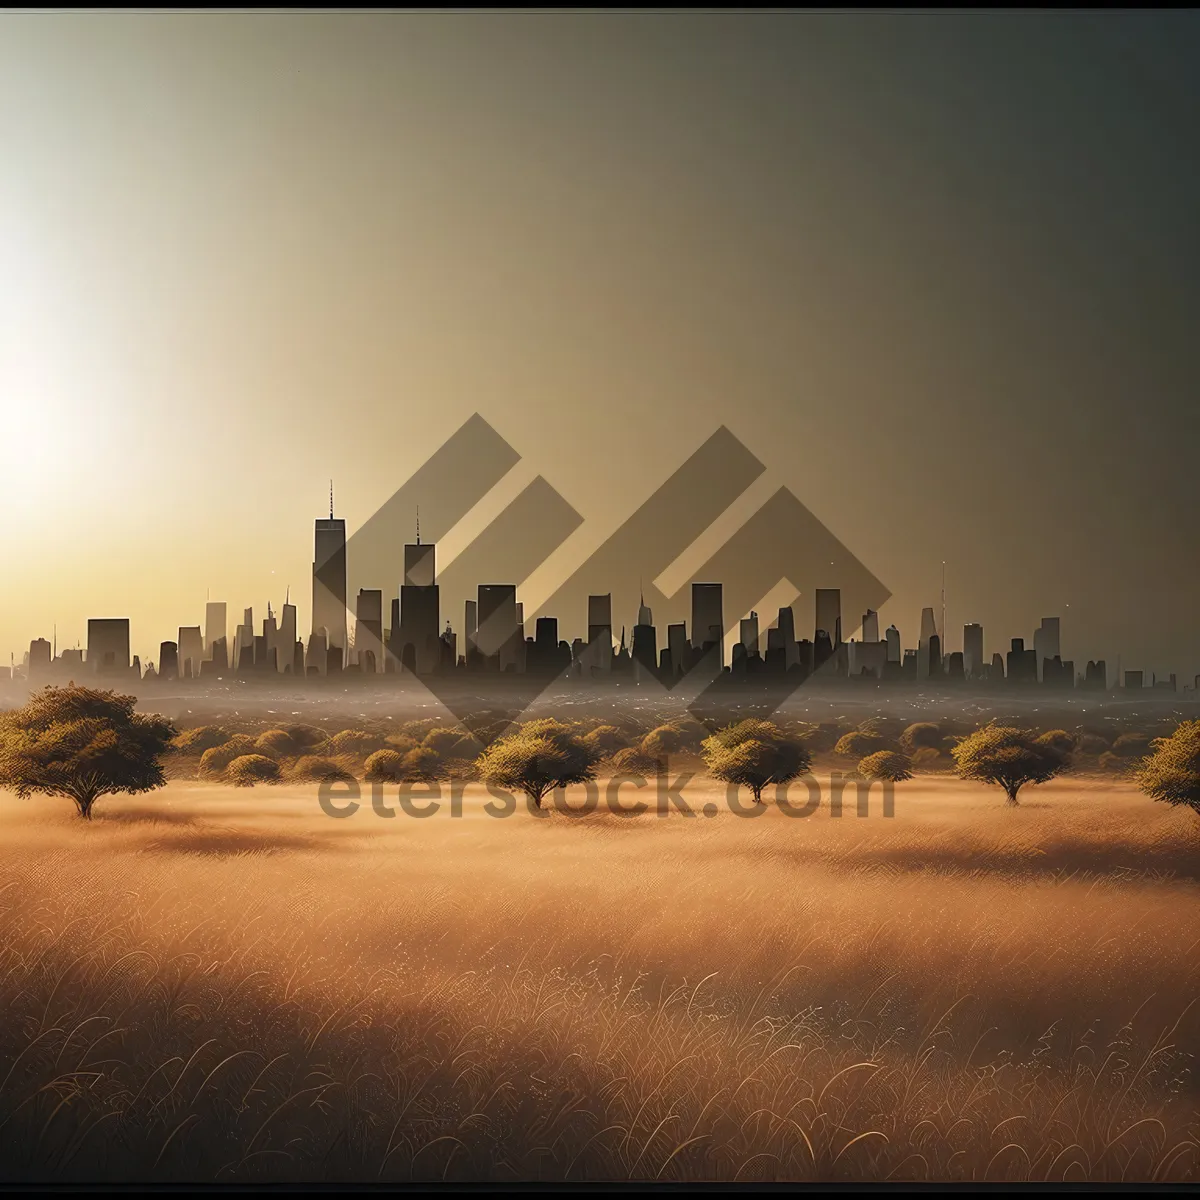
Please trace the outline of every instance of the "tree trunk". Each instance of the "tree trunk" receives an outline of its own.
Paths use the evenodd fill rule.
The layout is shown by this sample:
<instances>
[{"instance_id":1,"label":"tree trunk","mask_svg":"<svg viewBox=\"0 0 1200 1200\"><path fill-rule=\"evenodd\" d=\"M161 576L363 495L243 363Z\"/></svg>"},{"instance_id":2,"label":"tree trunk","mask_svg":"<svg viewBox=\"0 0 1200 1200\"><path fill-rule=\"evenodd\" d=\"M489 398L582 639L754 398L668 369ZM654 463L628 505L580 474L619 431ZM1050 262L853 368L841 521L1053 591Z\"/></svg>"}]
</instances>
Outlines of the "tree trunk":
<instances>
[{"instance_id":1,"label":"tree trunk","mask_svg":"<svg viewBox=\"0 0 1200 1200\"><path fill-rule=\"evenodd\" d=\"M76 798L77 807L81 816L86 820L90 820L92 816L92 809L96 798L96 793L92 792Z\"/></svg>"},{"instance_id":2,"label":"tree trunk","mask_svg":"<svg viewBox=\"0 0 1200 1200\"><path fill-rule=\"evenodd\" d=\"M1017 795L1020 785L1006 785L1007 802L1008 806L1019 806Z\"/></svg>"}]
</instances>

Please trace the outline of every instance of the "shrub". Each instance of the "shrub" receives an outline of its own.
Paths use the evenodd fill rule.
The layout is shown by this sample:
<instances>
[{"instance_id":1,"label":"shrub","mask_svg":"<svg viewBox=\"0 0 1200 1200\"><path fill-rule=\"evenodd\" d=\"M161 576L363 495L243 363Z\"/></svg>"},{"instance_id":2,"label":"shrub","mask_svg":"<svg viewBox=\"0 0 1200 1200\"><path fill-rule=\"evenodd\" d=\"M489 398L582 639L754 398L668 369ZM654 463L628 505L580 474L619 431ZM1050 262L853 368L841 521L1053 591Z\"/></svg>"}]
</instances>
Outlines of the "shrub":
<instances>
[{"instance_id":1,"label":"shrub","mask_svg":"<svg viewBox=\"0 0 1200 1200\"><path fill-rule=\"evenodd\" d=\"M937 770L942 764L942 755L937 749L930 747L922 747L913 753L910 759L911 765L915 770L925 773Z\"/></svg>"},{"instance_id":2,"label":"shrub","mask_svg":"<svg viewBox=\"0 0 1200 1200\"><path fill-rule=\"evenodd\" d=\"M901 735L899 741L901 750L910 755L921 749L929 748L941 751L944 745L944 735L939 725L931 722L918 722L908 726Z\"/></svg>"},{"instance_id":3,"label":"shrub","mask_svg":"<svg viewBox=\"0 0 1200 1200\"><path fill-rule=\"evenodd\" d=\"M758 719L747 719L718 731L703 742L703 753L708 770L713 777L749 789L757 802L761 802L762 791L770 784L785 784L805 773L811 767L811 754L803 742L788 735L772 722Z\"/></svg>"},{"instance_id":4,"label":"shrub","mask_svg":"<svg viewBox=\"0 0 1200 1200\"><path fill-rule=\"evenodd\" d=\"M70 797L82 817L90 819L95 801L104 794L148 792L166 784L159 760L178 731L160 715L135 713L136 697L72 685L68 687L47 687L33 694L24 706L0 715L0 785L12 788L20 798L36 793Z\"/></svg>"},{"instance_id":5,"label":"shrub","mask_svg":"<svg viewBox=\"0 0 1200 1200\"><path fill-rule=\"evenodd\" d=\"M840 756L859 759L883 750L886 745L886 739L880 735L858 731L853 731L842 736L835 745L834 752Z\"/></svg>"},{"instance_id":6,"label":"shrub","mask_svg":"<svg viewBox=\"0 0 1200 1200\"><path fill-rule=\"evenodd\" d=\"M1185 806L1200 816L1200 719L1182 722L1171 735L1157 740L1152 753L1139 762L1133 773L1133 777L1142 791L1155 800L1178 806Z\"/></svg>"},{"instance_id":7,"label":"shrub","mask_svg":"<svg viewBox=\"0 0 1200 1200\"><path fill-rule=\"evenodd\" d=\"M405 754L395 749L383 749L372 754L366 759L364 779L368 782L399 782L403 779L402 770Z\"/></svg>"},{"instance_id":8,"label":"shrub","mask_svg":"<svg viewBox=\"0 0 1200 1200\"><path fill-rule=\"evenodd\" d=\"M214 725L205 725L183 731L171 741L170 746L172 752L184 755L200 755L206 750L221 746L228 742L232 735L222 727Z\"/></svg>"},{"instance_id":9,"label":"shrub","mask_svg":"<svg viewBox=\"0 0 1200 1200\"><path fill-rule=\"evenodd\" d=\"M430 730L424 738L423 746L442 758L455 757L463 740L462 732L456 729L443 727ZM468 738L468 747L470 742Z\"/></svg>"},{"instance_id":10,"label":"shrub","mask_svg":"<svg viewBox=\"0 0 1200 1200\"><path fill-rule=\"evenodd\" d=\"M960 778L996 784L1004 789L1010 805L1017 805L1017 793L1023 785L1046 782L1064 771L1067 765L1066 759L1052 747L1039 743L1036 737L1025 730L1009 727L988 725L967 736L954 747L953 754Z\"/></svg>"},{"instance_id":11,"label":"shrub","mask_svg":"<svg viewBox=\"0 0 1200 1200\"><path fill-rule=\"evenodd\" d=\"M1037 744L1051 748L1065 757L1069 757L1075 749L1075 738L1064 730L1058 729L1042 733L1035 739Z\"/></svg>"},{"instance_id":12,"label":"shrub","mask_svg":"<svg viewBox=\"0 0 1200 1200\"><path fill-rule=\"evenodd\" d=\"M256 752L256 742L254 738L244 734L236 734L220 746L206 750L200 758L199 773L202 777L221 777L226 769L236 758Z\"/></svg>"},{"instance_id":13,"label":"shrub","mask_svg":"<svg viewBox=\"0 0 1200 1200\"><path fill-rule=\"evenodd\" d=\"M329 758L309 755L299 758L290 772L291 777L297 780L312 781L347 781L355 778L345 767Z\"/></svg>"},{"instance_id":14,"label":"shrub","mask_svg":"<svg viewBox=\"0 0 1200 1200\"><path fill-rule=\"evenodd\" d=\"M608 756L623 748L628 747L630 739L627 733L619 727L609 724L604 724L593 729L582 737L582 742L601 756Z\"/></svg>"},{"instance_id":15,"label":"shrub","mask_svg":"<svg viewBox=\"0 0 1200 1200\"><path fill-rule=\"evenodd\" d=\"M1103 737L1092 733L1084 733L1077 738L1076 745L1077 750L1080 754L1098 756L1104 754L1109 750L1109 741Z\"/></svg>"},{"instance_id":16,"label":"shrub","mask_svg":"<svg viewBox=\"0 0 1200 1200\"><path fill-rule=\"evenodd\" d=\"M641 741L639 749L645 755L656 760L661 759L665 760L669 755L682 752L688 744L686 736L680 728L672 724L664 724L653 729L645 735Z\"/></svg>"},{"instance_id":17,"label":"shrub","mask_svg":"<svg viewBox=\"0 0 1200 1200\"><path fill-rule=\"evenodd\" d=\"M864 757L858 764L858 773L867 779L895 782L913 779L911 760L902 753L883 750Z\"/></svg>"},{"instance_id":18,"label":"shrub","mask_svg":"<svg viewBox=\"0 0 1200 1200\"><path fill-rule=\"evenodd\" d=\"M610 759L610 767L613 775L657 776L665 767L665 755L659 756L646 751L644 741L641 747L626 747L616 752Z\"/></svg>"},{"instance_id":19,"label":"shrub","mask_svg":"<svg viewBox=\"0 0 1200 1200\"><path fill-rule=\"evenodd\" d=\"M321 745L327 740L326 732L314 726L303 724L297 724L285 727L284 732L288 735L299 752Z\"/></svg>"},{"instance_id":20,"label":"shrub","mask_svg":"<svg viewBox=\"0 0 1200 1200\"><path fill-rule=\"evenodd\" d=\"M232 761L226 769L226 778L237 787L249 787L259 782L270 783L278 783L282 775L277 761L264 755L254 754L240 756Z\"/></svg>"},{"instance_id":21,"label":"shrub","mask_svg":"<svg viewBox=\"0 0 1200 1200\"><path fill-rule=\"evenodd\" d=\"M1098 766L1103 770L1115 773L1124 773L1131 765L1129 761L1120 757L1108 749L1098 757Z\"/></svg>"},{"instance_id":22,"label":"shrub","mask_svg":"<svg viewBox=\"0 0 1200 1200\"><path fill-rule=\"evenodd\" d=\"M1150 735L1142 732L1129 732L1120 735L1114 742L1111 748L1112 753L1120 759L1131 759L1140 758L1150 753L1152 749L1152 739Z\"/></svg>"},{"instance_id":23,"label":"shrub","mask_svg":"<svg viewBox=\"0 0 1200 1200\"><path fill-rule=\"evenodd\" d=\"M297 755L300 751L296 743L286 730L279 729L265 731L256 740L256 749L261 754L271 758L290 757Z\"/></svg>"},{"instance_id":24,"label":"shrub","mask_svg":"<svg viewBox=\"0 0 1200 1200\"><path fill-rule=\"evenodd\" d=\"M404 755L400 768L401 780L411 782L431 782L446 777L447 767L441 755L427 744L415 748Z\"/></svg>"},{"instance_id":25,"label":"shrub","mask_svg":"<svg viewBox=\"0 0 1200 1200\"><path fill-rule=\"evenodd\" d=\"M384 740L385 745L402 755L415 748L419 743L410 735L403 733L389 734Z\"/></svg>"},{"instance_id":26,"label":"shrub","mask_svg":"<svg viewBox=\"0 0 1200 1200\"><path fill-rule=\"evenodd\" d=\"M378 736L362 730L343 730L329 739L328 748L330 752L340 755L364 754L369 753L378 748L381 740Z\"/></svg>"}]
</instances>

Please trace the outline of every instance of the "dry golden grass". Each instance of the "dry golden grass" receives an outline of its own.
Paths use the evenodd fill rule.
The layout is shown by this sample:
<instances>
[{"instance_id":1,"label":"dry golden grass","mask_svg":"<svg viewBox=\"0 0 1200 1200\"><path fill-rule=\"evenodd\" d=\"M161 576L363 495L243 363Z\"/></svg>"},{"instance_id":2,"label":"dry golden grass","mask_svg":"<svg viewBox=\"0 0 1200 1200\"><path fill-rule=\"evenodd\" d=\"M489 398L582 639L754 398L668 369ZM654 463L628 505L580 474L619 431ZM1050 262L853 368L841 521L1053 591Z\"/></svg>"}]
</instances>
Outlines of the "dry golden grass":
<instances>
[{"instance_id":1,"label":"dry golden grass","mask_svg":"<svg viewBox=\"0 0 1200 1200\"><path fill-rule=\"evenodd\" d=\"M1069 780L1022 792L1021 808L1006 810L1001 791L928 776L897 787L895 818L827 814L792 820L773 809L754 819L595 815L487 818L473 784L461 818L324 817L311 784L236 790L180 781L153 796L103 802L93 823L79 822L66 801L0 799L0 1179L13 1180L439 1180L590 1179L1195 1180L1200 1151L1193 1059L1199 1037L1200 823L1113 782ZM684 793L690 802L721 801L715 786L696 779Z\"/></svg>"}]
</instances>

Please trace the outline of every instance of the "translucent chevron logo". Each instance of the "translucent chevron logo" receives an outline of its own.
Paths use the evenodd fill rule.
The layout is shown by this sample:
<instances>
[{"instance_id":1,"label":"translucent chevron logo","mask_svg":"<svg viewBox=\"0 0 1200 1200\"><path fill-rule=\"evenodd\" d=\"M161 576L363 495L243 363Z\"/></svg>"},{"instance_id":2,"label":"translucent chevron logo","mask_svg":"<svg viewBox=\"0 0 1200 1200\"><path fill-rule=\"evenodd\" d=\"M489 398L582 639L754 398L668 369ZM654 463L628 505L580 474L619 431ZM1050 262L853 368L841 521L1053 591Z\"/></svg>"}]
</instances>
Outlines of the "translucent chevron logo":
<instances>
[{"instance_id":1,"label":"translucent chevron logo","mask_svg":"<svg viewBox=\"0 0 1200 1200\"><path fill-rule=\"evenodd\" d=\"M690 622L693 583L720 583L723 633L729 639L752 610L763 614L763 635L781 606L795 606L797 637L812 637L808 620L817 588L840 588L843 615L879 608L891 593L785 486L774 490L717 549L684 575L671 571L767 469L728 428L721 426L689 456L595 550L522 619L527 633L541 616L557 617L559 638L588 637L589 596L611 596L612 632L633 624L642 602L652 611L660 648L669 623ZM522 456L481 416L475 413L346 541L347 598L363 586L396 597L405 544L414 540L414 515L419 511L421 542L437 545L515 468ZM453 624L462 654L465 605L483 585L514 584L518 603L525 583L585 521L550 482L540 474L489 520L485 527L437 574L440 621ZM471 730L494 724L498 707L513 720L563 678L561 674L505 673L502 700L492 693L501 680L454 668L412 675ZM691 714L709 726L719 718L731 681L710 656L683 674L640 678L639 687L679 696ZM756 675L755 711L774 712L803 683L794 672ZM842 637L853 637L860 618L843 619ZM482 646L493 632L482 619L474 639Z\"/></svg>"}]
</instances>

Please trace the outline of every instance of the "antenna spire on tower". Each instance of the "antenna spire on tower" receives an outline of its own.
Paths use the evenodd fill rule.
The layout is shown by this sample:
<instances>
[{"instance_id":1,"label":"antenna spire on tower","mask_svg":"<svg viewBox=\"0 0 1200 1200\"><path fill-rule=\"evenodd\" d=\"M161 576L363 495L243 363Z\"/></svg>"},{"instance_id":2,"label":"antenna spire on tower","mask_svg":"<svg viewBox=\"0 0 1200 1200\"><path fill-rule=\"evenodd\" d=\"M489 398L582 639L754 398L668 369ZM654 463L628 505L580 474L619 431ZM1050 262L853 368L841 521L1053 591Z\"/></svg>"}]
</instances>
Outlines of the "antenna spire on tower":
<instances>
[{"instance_id":1,"label":"antenna spire on tower","mask_svg":"<svg viewBox=\"0 0 1200 1200\"><path fill-rule=\"evenodd\" d=\"M420 546L420 535L419 512L419 504L416 508L416 544Z\"/></svg>"},{"instance_id":2,"label":"antenna spire on tower","mask_svg":"<svg viewBox=\"0 0 1200 1200\"><path fill-rule=\"evenodd\" d=\"M333 481L331 478L330 483L330 520L334 519L334 496Z\"/></svg>"}]
</instances>

